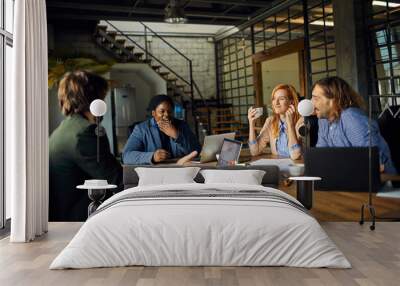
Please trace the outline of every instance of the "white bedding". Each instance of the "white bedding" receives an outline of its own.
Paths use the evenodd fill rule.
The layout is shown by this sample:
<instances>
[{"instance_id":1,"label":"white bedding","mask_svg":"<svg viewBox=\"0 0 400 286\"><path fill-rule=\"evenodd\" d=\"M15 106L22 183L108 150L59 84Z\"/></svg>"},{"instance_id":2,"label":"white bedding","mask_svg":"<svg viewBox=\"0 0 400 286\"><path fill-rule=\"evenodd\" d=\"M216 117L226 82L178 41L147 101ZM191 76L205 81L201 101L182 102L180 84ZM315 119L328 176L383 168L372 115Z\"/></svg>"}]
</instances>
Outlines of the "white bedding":
<instances>
[{"instance_id":1,"label":"white bedding","mask_svg":"<svg viewBox=\"0 0 400 286\"><path fill-rule=\"evenodd\" d=\"M204 191L211 188L230 191L241 190L260 190L273 194L278 194L298 203L294 198L276 189L251 185L215 184L195 184L190 184L138 187L132 188L117 194L98 207L103 210L88 219L65 249L61 252L51 264L49 269L105 267L136 265L157 266L278 266L350 268L350 264L313 217L288 204L254 198L237 198L233 197L219 198L208 197L156 198L120 202L105 208L105 206L133 192L177 190L193 190Z\"/></svg>"}]
</instances>

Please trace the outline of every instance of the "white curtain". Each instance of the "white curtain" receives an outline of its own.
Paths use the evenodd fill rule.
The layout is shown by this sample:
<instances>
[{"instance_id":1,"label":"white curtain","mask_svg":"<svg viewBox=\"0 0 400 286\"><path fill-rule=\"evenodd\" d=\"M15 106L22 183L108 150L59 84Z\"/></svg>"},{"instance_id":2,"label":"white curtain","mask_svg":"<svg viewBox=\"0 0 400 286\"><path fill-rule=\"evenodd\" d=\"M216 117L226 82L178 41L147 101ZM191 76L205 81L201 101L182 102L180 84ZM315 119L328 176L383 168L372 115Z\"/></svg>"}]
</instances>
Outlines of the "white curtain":
<instances>
[{"instance_id":1,"label":"white curtain","mask_svg":"<svg viewBox=\"0 0 400 286\"><path fill-rule=\"evenodd\" d=\"M48 225L48 100L48 93L47 76L48 70L47 25L45 0L15 0L14 41L13 54L15 63L12 77L13 93L6 100L6 187L11 188L11 233L10 242L28 242L48 231Z\"/></svg>"}]
</instances>

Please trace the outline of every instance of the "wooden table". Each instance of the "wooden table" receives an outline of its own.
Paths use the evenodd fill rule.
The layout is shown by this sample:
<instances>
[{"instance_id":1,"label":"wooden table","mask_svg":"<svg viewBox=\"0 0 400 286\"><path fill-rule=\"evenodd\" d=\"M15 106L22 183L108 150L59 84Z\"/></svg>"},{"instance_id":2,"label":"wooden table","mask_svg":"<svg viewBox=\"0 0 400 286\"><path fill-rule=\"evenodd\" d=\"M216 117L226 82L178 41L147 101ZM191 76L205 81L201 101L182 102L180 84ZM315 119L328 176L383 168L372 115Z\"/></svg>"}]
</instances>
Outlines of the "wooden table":
<instances>
[{"instance_id":1,"label":"wooden table","mask_svg":"<svg viewBox=\"0 0 400 286\"><path fill-rule=\"evenodd\" d=\"M368 201L368 192L347 192L331 190L333 191L322 191L316 190L314 193L314 202L313 207L310 211L318 221L351 221L358 222L360 218L360 209L362 205ZM400 200L391 199L391 198L376 197L376 194L372 194L373 202L378 216L393 217L400 217ZM281 157L271 154L263 154L252 157L250 153L249 149L242 149L239 161L241 163L246 163L262 159L277 159ZM296 185L286 180L282 179L279 183L278 189L294 197L297 197ZM184 166L216 166L217 162L210 162L208 163L188 163ZM396 176L384 174L381 175L382 181L393 180L399 180L400 176ZM294 161L296 163L303 163L302 159ZM369 219L368 214L367 213L366 220Z\"/></svg>"},{"instance_id":2,"label":"wooden table","mask_svg":"<svg viewBox=\"0 0 400 286\"><path fill-rule=\"evenodd\" d=\"M251 156L250 150L247 147L246 149L242 149L240 155L239 159L239 163L248 163L259 160L260 159L281 159L285 158L283 157L269 153L265 153L255 156ZM214 162L200 163L195 163L189 162L184 165L186 166L215 166L217 165L217 161L212 161ZM302 159L298 160L295 160L294 163L303 163Z\"/></svg>"},{"instance_id":3,"label":"wooden table","mask_svg":"<svg viewBox=\"0 0 400 286\"><path fill-rule=\"evenodd\" d=\"M360 218L360 209L362 204L368 202L368 192L347 192L331 190L333 191L320 191L316 190L314 193L314 201L313 208L309 211L320 221L351 221L358 222ZM373 193L373 200L378 216L400 216L400 200L396 200L387 198L377 197ZM270 154L262 154L258 156L251 157L249 149L243 149L240 156L239 162L242 163L255 161L261 159L277 159L280 157ZM278 189L296 198L296 184L291 184L284 180L281 180L278 187ZM400 176L382 174L381 177L382 181L393 180L400 180ZM194 166L215 166L217 162L209 162L211 163L199 164L187 164ZM295 163L303 163L303 160L295 160Z\"/></svg>"}]
</instances>

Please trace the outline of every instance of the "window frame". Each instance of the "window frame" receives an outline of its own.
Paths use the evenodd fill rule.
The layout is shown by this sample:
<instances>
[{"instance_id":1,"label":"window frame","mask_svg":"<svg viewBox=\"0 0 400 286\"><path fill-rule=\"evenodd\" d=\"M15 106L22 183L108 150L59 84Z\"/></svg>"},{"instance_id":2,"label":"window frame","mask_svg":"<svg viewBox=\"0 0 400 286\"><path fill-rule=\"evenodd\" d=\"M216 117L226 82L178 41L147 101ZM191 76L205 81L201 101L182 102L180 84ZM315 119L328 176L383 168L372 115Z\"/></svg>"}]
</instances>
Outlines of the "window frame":
<instances>
[{"instance_id":1,"label":"window frame","mask_svg":"<svg viewBox=\"0 0 400 286\"><path fill-rule=\"evenodd\" d=\"M333 15L333 0L323 0L307 1L305 4L299 0L288 7L284 8L237 32L224 38L220 39L216 42L217 57L216 60L219 74L218 79L219 99L220 103L225 103L232 104L234 108L249 107L254 105L256 101L256 95L254 87L254 81L250 82L245 81L245 86L235 83L244 77L238 77L237 72L243 68L236 65L243 60L243 57L230 57L238 52L238 43L244 34L246 39L251 45L252 51L250 55L244 55L245 63L245 78L254 75L253 69L247 74L247 69L253 67L253 63L247 66L246 59L251 58L256 53L294 41L306 38L306 29L307 31L308 44L304 50L310 55L314 52L321 52L317 59L311 59L311 56L307 56L304 63L307 76L306 82L305 95L309 97L312 83L321 77L332 76L336 75L336 41L334 33L334 27L327 23L334 22ZM242 100L238 105L233 104L233 99L244 96L235 92L241 88L246 88L246 101ZM247 113L240 112L240 121L243 126L247 126ZM318 11L319 15L315 17L311 17L314 11ZM316 26L315 21L323 23ZM250 28L250 33L244 32ZM249 92L251 87L253 87L253 91ZM237 73L233 78L232 73Z\"/></svg>"},{"instance_id":2,"label":"window frame","mask_svg":"<svg viewBox=\"0 0 400 286\"><path fill-rule=\"evenodd\" d=\"M6 0L0 0L0 11L1 15L0 24L0 91L0 236L1 236L9 232L10 225L10 221L6 218L6 200L5 177L5 133L4 135L5 127L5 89L6 57L9 55L6 55L6 50L7 46L13 48L13 34L7 31L6 30L6 19L5 10ZM15 5L15 1L12 0L12 5ZM15 11L13 7L13 12Z\"/></svg>"},{"instance_id":3,"label":"window frame","mask_svg":"<svg viewBox=\"0 0 400 286\"><path fill-rule=\"evenodd\" d=\"M369 69L370 79L369 93L381 96L376 102L378 106L376 110L380 111L384 109L386 105L399 105L399 100L396 96L400 96L400 89L399 85L400 77L395 71L398 71L394 67L399 65L400 59L399 53L396 49L399 45L400 39L393 39L398 36L397 33L392 33L395 28L400 29L400 25L399 20L391 17L394 8L389 6L389 0L383 0L386 4L377 12L374 11L373 1L369 0L364 3L364 17L367 19L365 28L368 35ZM383 16L383 19L376 19L377 14ZM387 83L383 86L379 85L382 83ZM394 49L397 53L393 53ZM383 66L383 70L379 69ZM376 54L378 51L379 55Z\"/></svg>"}]
</instances>

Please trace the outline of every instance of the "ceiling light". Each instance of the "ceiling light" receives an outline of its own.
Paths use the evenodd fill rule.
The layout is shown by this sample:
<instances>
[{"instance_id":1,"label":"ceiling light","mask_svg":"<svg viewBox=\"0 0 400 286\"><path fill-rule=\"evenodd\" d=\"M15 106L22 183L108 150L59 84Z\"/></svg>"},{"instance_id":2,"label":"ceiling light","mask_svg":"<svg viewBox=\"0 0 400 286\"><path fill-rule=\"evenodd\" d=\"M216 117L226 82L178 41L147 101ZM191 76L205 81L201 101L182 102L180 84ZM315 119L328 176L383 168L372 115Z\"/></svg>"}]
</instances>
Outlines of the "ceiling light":
<instances>
[{"instance_id":1,"label":"ceiling light","mask_svg":"<svg viewBox=\"0 0 400 286\"><path fill-rule=\"evenodd\" d=\"M385 7L387 6L391 8L400 7L400 4L398 3L389 2L383 1L373 1L372 5L373 4L375 6L380 6Z\"/></svg>"},{"instance_id":2,"label":"ceiling light","mask_svg":"<svg viewBox=\"0 0 400 286\"><path fill-rule=\"evenodd\" d=\"M181 6L179 0L170 0L165 9L165 22L170 23L180 24L188 22L187 21L187 19Z\"/></svg>"},{"instance_id":3,"label":"ceiling light","mask_svg":"<svg viewBox=\"0 0 400 286\"><path fill-rule=\"evenodd\" d=\"M334 26L334 22L332 21L325 21L321 20L318 20L310 22L311 25L327 26L331 26L332 27Z\"/></svg>"}]
</instances>

